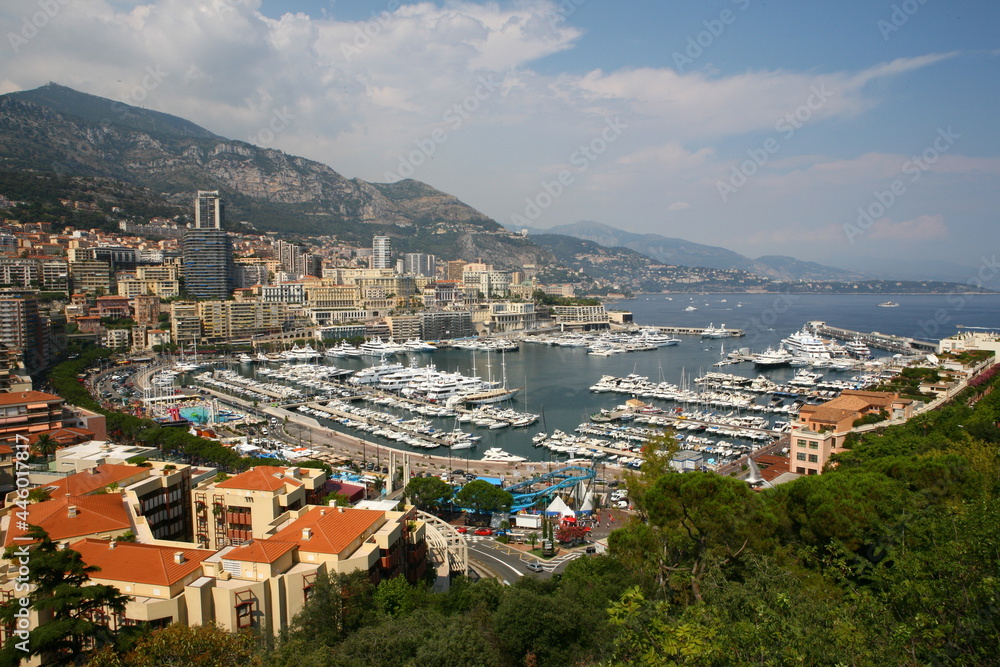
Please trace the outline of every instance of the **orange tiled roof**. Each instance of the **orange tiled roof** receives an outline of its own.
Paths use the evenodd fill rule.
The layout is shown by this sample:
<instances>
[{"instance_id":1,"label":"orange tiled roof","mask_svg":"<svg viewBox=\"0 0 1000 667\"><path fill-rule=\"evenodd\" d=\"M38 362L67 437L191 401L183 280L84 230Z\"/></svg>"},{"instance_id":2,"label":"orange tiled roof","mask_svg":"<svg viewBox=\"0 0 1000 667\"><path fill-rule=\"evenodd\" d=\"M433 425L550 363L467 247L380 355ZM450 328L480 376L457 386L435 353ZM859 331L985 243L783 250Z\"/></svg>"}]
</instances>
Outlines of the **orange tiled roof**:
<instances>
[{"instance_id":1,"label":"orange tiled roof","mask_svg":"<svg viewBox=\"0 0 1000 667\"><path fill-rule=\"evenodd\" d=\"M96 579L168 586L177 583L192 573L201 569L201 562L215 553L211 550L189 549L147 544L117 542L114 549L110 548L110 541L90 538L69 545L71 549L78 551L86 564L99 567L100 571L91 575ZM178 552L184 554L183 563L177 563L174 556Z\"/></svg>"},{"instance_id":2,"label":"orange tiled roof","mask_svg":"<svg viewBox=\"0 0 1000 667\"><path fill-rule=\"evenodd\" d=\"M76 537L81 537L132 529L123 499L120 494L100 494L87 496L67 496L29 505L27 509L29 516L26 524L42 526L54 542ZM16 515L12 514L5 540L5 546L15 545L15 538L24 534L26 529ZM77 514L74 518L69 516L69 506L77 507Z\"/></svg>"},{"instance_id":3,"label":"orange tiled roof","mask_svg":"<svg viewBox=\"0 0 1000 667\"><path fill-rule=\"evenodd\" d=\"M29 391L25 392L10 392L0 393L0 405L13 405L25 403L47 402L54 401L63 401L61 397L43 392L37 391Z\"/></svg>"},{"instance_id":4,"label":"orange tiled roof","mask_svg":"<svg viewBox=\"0 0 1000 667\"><path fill-rule=\"evenodd\" d=\"M267 539L263 540L254 540L249 543L234 549L225 554L224 558L230 560L264 563L272 563L289 551L297 547L295 543Z\"/></svg>"},{"instance_id":5,"label":"orange tiled roof","mask_svg":"<svg viewBox=\"0 0 1000 667\"><path fill-rule=\"evenodd\" d=\"M384 512L377 510L368 510L348 508L332 508L314 507L304 515L276 534L271 538L277 541L293 542L303 551L320 553L341 554L351 543L370 529L384 517ZM303 539L302 531L306 528L310 528L312 533L309 539Z\"/></svg>"},{"instance_id":6,"label":"orange tiled roof","mask_svg":"<svg viewBox=\"0 0 1000 667\"><path fill-rule=\"evenodd\" d=\"M275 491L282 488L284 484L302 485L302 481L284 475L289 468L273 466L258 466L217 484L215 488L244 490L267 491Z\"/></svg>"},{"instance_id":7,"label":"orange tiled roof","mask_svg":"<svg viewBox=\"0 0 1000 667\"><path fill-rule=\"evenodd\" d=\"M48 487L56 487L51 496L55 498L69 494L75 496L85 495L108 486L140 475L144 478L150 474L150 469L136 466L120 464L103 464L95 467L96 472L88 470L71 475L54 482L44 485Z\"/></svg>"}]
</instances>

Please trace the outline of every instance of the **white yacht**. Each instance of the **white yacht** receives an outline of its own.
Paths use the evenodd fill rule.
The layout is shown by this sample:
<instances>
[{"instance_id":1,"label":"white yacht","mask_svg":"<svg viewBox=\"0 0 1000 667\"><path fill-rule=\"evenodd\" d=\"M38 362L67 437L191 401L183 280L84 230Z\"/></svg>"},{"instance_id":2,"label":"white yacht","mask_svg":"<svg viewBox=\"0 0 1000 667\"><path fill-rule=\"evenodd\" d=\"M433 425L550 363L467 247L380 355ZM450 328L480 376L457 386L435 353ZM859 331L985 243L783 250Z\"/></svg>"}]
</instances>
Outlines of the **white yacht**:
<instances>
[{"instance_id":1,"label":"white yacht","mask_svg":"<svg viewBox=\"0 0 1000 667\"><path fill-rule=\"evenodd\" d=\"M362 344L359 349L361 355L366 356L374 356L378 357L395 355L396 351L395 346L389 345L382 341L380 337L376 337L374 340L368 341Z\"/></svg>"},{"instance_id":2,"label":"white yacht","mask_svg":"<svg viewBox=\"0 0 1000 667\"><path fill-rule=\"evenodd\" d=\"M775 350L769 347L766 351L753 355L752 362L757 366L768 367L788 366L794 357L788 350L781 348Z\"/></svg>"},{"instance_id":3,"label":"white yacht","mask_svg":"<svg viewBox=\"0 0 1000 667\"><path fill-rule=\"evenodd\" d=\"M847 342L844 346L850 356L859 359L866 360L871 358L871 352L869 348L861 339L857 338Z\"/></svg>"},{"instance_id":4,"label":"white yacht","mask_svg":"<svg viewBox=\"0 0 1000 667\"><path fill-rule=\"evenodd\" d=\"M695 307L690 305L683 309L687 312L697 311L698 309Z\"/></svg>"},{"instance_id":5,"label":"white yacht","mask_svg":"<svg viewBox=\"0 0 1000 667\"><path fill-rule=\"evenodd\" d=\"M484 455L482 460L487 462L492 461L516 463L527 461L525 457L518 456L510 454L500 448L492 447L487 450Z\"/></svg>"},{"instance_id":6,"label":"white yacht","mask_svg":"<svg viewBox=\"0 0 1000 667\"><path fill-rule=\"evenodd\" d=\"M383 358L383 364L362 369L355 373L348 381L353 384L377 384L382 377L391 373L397 373L404 370L404 366L398 363L392 364L385 363Z\"/></svg>"},{"instance_id":7,"label":"white yacht","mask_svg":"<svg viewBox=\"0 0 1000 667\"><path fill-rule=\"evenodd\" d=\"M432 352L438 350L435 346L415 338L405 342L403 345L409 352Z\"/></svg>"}]
</instances>

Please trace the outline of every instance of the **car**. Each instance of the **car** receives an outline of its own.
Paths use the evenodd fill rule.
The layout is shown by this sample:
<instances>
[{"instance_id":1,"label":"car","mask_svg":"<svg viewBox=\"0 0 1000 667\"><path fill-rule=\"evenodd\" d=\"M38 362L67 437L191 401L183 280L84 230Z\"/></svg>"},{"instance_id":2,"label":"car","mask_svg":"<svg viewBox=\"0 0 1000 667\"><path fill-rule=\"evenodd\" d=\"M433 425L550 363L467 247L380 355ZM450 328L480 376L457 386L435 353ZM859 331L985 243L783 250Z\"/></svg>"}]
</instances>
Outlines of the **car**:
<instances>
[{"instance_id":1,"label":"car","mask_svg":"<svg viewBox=\"0 0 1000 667\"><path fill-rule=\"evenodd\" d=\"M381 469L381 473L386 474L389 472L388 468L387 466L383 466Z\"/></svg>"},{"instance_id":2,"label":"car","mask_svg":"<svg viewBox=\"0 0 1000 667\"><path fill-rule=\"evenodd\" d=\"M543 572L544 568L542 564L535 561L529 561L526 566L529 571L536 572Z\"/></svg>"},{"instance_id":3,"label":"car","mask_svg":"<svg viewBox=\"0 0 1000 667\"><path fill-rule=\"evenodd\" d=\"M463 534L467 533L469 531L469 527L465 526L460 526L456 528L457 532Z\"/></svg>"},{"instance_id":4,"label":"car","mask_svg":"<svg viewBox=\"0 0 1000 667\"><path fill-rule=\"evenodd\" d=\"M480 536L491 536L493 533L492 529L488 528L480 528L475 531L475 535Z\"/></svg>"},{"instance_id":5,"label":"car","mask_svg":"<svg viewBox=\"0 0 1000 667\"><path fill-rule=\"evenodd\" d=\"M451 472L451 474L457 476L461 476L465 475L465 471L461 469L456 469Z\"/></svg>"}]
</instances>

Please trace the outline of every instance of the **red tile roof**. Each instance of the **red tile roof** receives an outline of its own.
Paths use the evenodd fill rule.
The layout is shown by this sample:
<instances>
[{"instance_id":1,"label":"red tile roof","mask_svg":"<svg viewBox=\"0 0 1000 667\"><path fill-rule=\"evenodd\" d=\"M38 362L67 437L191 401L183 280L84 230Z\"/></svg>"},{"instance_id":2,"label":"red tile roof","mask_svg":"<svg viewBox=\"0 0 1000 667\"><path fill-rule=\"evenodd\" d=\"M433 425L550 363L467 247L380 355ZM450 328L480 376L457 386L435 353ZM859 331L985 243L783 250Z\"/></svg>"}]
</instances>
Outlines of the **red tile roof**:
<instances>
[{"instance_id":1,"label":"red tile roof","mask_svg":"<svg viewBox=\"0 0 1000 667\"><path fill-rule=\"evenodd\" d=\"M290 542L283 542L271 539L254 540L249 543L234 549L225 554L224 558L228 560L256 562L261 563L273 563L290 550L295 549L297 545Z\"/></svg>"},{"instance_id":2,"label":"red tile roof","mask_svg":"<svg viewBox=\"0 0 1000 667\"><path fill-rule=\"evenodd\" d=\"M46 484L45 487L56 487L50 497L55 498L69 494L74 496L86 495L115 483L119 483L133 477L144 478L150 475L150 469L137 466L118 464L103 464L95 467L96 472L89 470L74 474L53 482Z\"/></svg>"},{"instance_id":3,"label":"red tile roof","mask_svg":"<svg viewBox=\"0 0 1000 667\"><path fill-rule=\"evenodd\" d=\"M348 508L330 508L314 507L301 517L273 536L274 540L296 543L301 551L334 554L340 554L355 540L384 520L384 512L377 510L368 510ZM311 536L304 540L302 533L305 528L311 528Z\"/></svg>"},{"instance_id":4,"label":"red tile roof","mask_svg":"<svg viewBox=\"0 0 1000 667\"><path fill-rule=\"evenodd\" d=\"M217 484L215 488L244 490L275 491L281 489L286 483L298 486L302 485L301 481L284 475L290 468L271 466L258 466Z\"/></svg>"},{"instance_id":5,"label":"red tile roof","mask_svg":"<svg viewBox=\"0 0 1000 667\"><path fill-rule=\"evenodd\" d=\"M0 405L14 405L26 403L32 403L56 401L63 402L62 398L58 396L38 391L29 391L25 392L10 392L0 393Z\"/></svg>"},{"instance_id":6,"label":"red tile roof","mask_svg":"<svg viewBox=\"0 0 1000 667\"><path fill-rule=\"evenodd\" d=\"M178 582L201 568L201 562L214 554L212 550L188 549L156 545L120 542L112 549L108 540L88 538L70 545L71 549L78 551L86 564L99 567L100 571L93 574L93 578L114 581L169 586ZM182 564L175 561L175 553L182 553L184 557Z\"/></svg>"},{"instance_id":7,"label":"red tile roof","mask_svg":"<svg viewBox=\"0 0 1000 667\"><path fill-rule=\"evenodd\" d=\"M67 496L29 505L27 509L29 516L26 524L38 525L45 529L54 542L76 537L81 537L132 529L124 502L120 494L100 494L87 496ZM5 546L15 545L15 538L26 533L26 527L15 513L10 515L10 522L4 542ZM69 506L74 506L78 509L75 517L69 517Z\"/></svg>"}]
</instances>

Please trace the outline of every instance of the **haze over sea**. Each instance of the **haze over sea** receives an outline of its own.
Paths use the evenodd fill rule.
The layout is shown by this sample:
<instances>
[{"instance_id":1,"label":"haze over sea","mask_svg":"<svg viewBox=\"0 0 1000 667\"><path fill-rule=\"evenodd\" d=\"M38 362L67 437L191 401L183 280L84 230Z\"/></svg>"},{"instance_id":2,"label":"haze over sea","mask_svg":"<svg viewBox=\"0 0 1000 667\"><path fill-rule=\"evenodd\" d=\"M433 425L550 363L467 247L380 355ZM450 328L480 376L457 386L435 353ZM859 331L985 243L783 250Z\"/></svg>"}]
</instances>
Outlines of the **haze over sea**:
<instances>
[{"instance_id":1,"label":"haze over sea","mask_svg":"<svg viewBox=\"0 0 1000 667\"><path fill-rule=\"evenodd\" d=\"M694 336L682 336L680 345L607 357L588 355L586 349L522 343L519 351L500 357L454 349L442 349L432 354L416 354L419 366L434 363L437 368L499 379L505 374L509 387L524 387L512 407L544 415L544 423L521 429L488 430L465 425L464 430L473 430L483 438L477 449L456 452L454 467L461 467L461 459L481 457L486 448L496 446L533 460L547 460L548 450L533 448L529 437L538 432L559 429L570 433L593 412L623 403L628 396L588 391L604 374L623 376L632 372L681 385L712 369L755 378L759 371L747 362L715 369L711 366L726 352L746 346L756 352L774 345L809 321L820 320L832 325L865 332L872 331L929 339L955 334L957 325L1000 328L1000 295L849 295L775 294L657 294L609 304L607 308L631 310L640 325L706 327L711 323L745 330L746 337L710 340ZM335 365L355 370L378 362L370 359L337 359ZM766 374L776 381L791 379L795 368L769 369ZM848 379L854 374L824 370L830 379ZM455 421L435 419L436 428L452 429ZM890 299L900 304L898 308L880 308L877 304ZM675 404L652 399L653 403L665 409ZM363 434L366 440L390 444L369 434ZM439 448L430 453L447 456L447 450ZM394 448L409 449L404 445L390 443ZM697 307L697 311L686 311L687 306ZM325 425L343 428L325 420ZM873 349L876 355L887 354Z\"/></svg>"}]
</instances>

